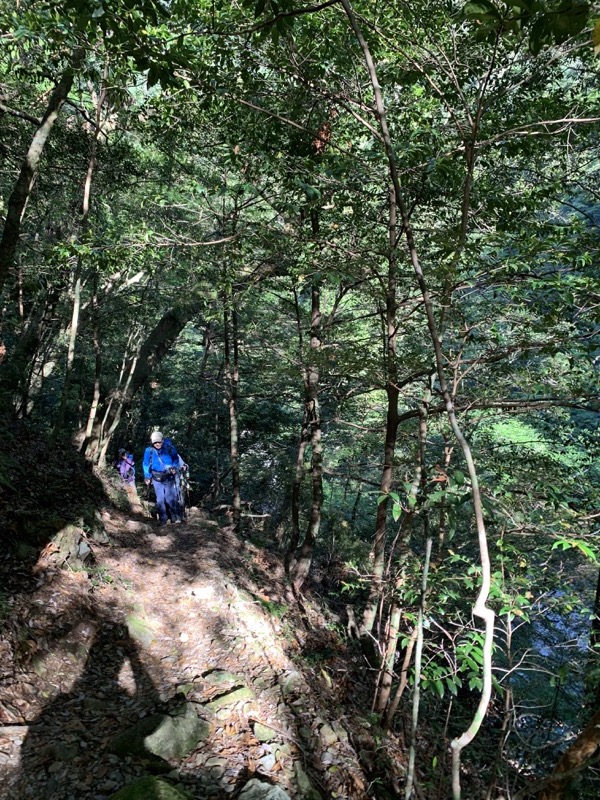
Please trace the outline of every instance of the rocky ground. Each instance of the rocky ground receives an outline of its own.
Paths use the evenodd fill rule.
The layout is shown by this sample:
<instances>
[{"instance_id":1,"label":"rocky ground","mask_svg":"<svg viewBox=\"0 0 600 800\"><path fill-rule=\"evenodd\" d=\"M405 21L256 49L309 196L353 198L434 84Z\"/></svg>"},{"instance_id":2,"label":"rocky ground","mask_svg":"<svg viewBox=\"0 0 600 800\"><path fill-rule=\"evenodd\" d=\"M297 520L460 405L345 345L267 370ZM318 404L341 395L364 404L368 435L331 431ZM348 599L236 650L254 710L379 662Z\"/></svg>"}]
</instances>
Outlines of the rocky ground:
<instances>
[{"instance_id":1,"label":"rocky ground","mask_svg":"<svg viewBox=\"0 0 600 800\"><path fill-rule=\"evenodd\" d=\"M361 692L345 643L319 617L299 616L286 598L280 558L237 537L193 508L186 524L158 529L146 517L105 510L102 520L109 540L94 545L82 568L57 567L48 551L38 560L28 590L5 594L0 641L0 796L17 800L92 800L179 797L252 800L391 797L400 781L401 752L387 766L387 794L376 776L376 749L367 720L354 713Z\"/></svg>"}]
</instances>

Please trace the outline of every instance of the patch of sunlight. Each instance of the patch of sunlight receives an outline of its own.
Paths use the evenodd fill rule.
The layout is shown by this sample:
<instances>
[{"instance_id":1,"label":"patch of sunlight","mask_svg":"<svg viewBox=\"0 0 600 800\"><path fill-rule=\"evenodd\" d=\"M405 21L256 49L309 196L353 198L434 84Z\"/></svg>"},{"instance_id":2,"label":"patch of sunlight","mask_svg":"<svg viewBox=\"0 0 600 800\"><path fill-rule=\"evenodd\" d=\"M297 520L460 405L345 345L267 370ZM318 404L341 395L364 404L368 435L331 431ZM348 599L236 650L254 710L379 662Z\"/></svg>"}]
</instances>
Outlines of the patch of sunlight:
<instances>
[{"instance_id":1,"label":"patch of sunlight","mask_svg":"<svg viewBox=\"0 0 600 800\"><path fill-rule=\"evenodd\" d=\"M193 595L200 599L209 599L213 597L214 593L214 586L207 584L205 585L195 585L193 589Z\"/></svg>"},{"instance_id":2,"label":"patch of sunlight","mask_svg":"<svg viewBox=\"0 0 600 800\"><path fill-rule=\"evenodd\" d=\"M156 537L153 541L153 549L160 552L170 550L174 545L174 536L170 534L164 534Z\"/></svg>"},{"instance_id":3,"label":"patch of sunlight","mask_svg":"<svg viewBox=\"0 0 600 800\"><path fill-rule=\"evenodd\" d=\"M551 439L531 424L519 419L510 419L498 421L489 421L485 428L497 447L515 447L523 454L541 457L570 468L584 467L589 461L589 457L582 445L577 443L569 444Z\"/></svg>"},{"instance_id":4,"label":"patch of sunlight","mask_svg":"<svg viewBox=\"0 0 600 800\"><path fill-rule=\"evenodd\" d=\"M248 630L254 634L266 634L272 637L273 634L269 620L265 619L264 615L255 613L244 604L243 619L245 626Z\"/></svg>"},{"instance_id":5,"label":"patch of sunlight","mask_svg":"<svg viewBox=\"0 0 600 800\"><path fill-rule=\"evenodd\" d=\"M125 658L120 669L117 680L119 686L127 692L130 696L134 696L136 693L136 682L133 670L129 658Z\"/></svg>"}]
</instances>

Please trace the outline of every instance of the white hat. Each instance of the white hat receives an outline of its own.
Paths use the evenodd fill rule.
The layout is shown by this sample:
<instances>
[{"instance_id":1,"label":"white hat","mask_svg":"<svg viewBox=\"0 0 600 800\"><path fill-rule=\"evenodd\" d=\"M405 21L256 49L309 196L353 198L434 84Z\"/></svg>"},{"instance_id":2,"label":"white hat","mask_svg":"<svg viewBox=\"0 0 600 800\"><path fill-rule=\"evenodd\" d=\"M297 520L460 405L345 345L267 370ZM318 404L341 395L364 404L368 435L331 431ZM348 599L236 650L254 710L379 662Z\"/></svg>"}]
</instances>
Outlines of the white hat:
<instances>
[{"instance_id":1,"label":"white hat","mask_svg":"<svg viewBox=\"0 0 600 800\"><path fill-rule=\"evenodd\" d=\"M151 443L155 443L162 442L163 440L163 436L162 432L158 431L154 431L151 435Z\"/></svg>"}]
</instances>

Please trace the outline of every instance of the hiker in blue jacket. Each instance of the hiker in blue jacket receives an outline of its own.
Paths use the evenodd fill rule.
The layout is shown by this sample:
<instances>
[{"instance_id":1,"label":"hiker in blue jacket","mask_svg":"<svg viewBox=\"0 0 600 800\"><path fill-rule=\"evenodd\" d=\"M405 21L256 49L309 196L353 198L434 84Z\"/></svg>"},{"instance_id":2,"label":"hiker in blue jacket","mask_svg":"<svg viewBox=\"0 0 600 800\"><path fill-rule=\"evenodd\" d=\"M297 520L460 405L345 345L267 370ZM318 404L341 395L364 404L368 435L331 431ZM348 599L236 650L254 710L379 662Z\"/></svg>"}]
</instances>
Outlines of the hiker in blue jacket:
<instances>
[{"instance_id":1,"label":"hiker in blue jacket","mask_svg":"<svg viewBox=\"0 0 600 800\"><path fill-rule=\"evenodd\" d=\"M182 517L176 480L180 462L180 457L172 443L164 438L160 431L154 431L151 435L151 445L147 447L144 455L143 464L144 477L146 485L152 483L156 494L156 500L159 517L159 526L165 525L168 520L166 504L168 504L173 523L182 523Z\"/></svg>"}]
</instances>

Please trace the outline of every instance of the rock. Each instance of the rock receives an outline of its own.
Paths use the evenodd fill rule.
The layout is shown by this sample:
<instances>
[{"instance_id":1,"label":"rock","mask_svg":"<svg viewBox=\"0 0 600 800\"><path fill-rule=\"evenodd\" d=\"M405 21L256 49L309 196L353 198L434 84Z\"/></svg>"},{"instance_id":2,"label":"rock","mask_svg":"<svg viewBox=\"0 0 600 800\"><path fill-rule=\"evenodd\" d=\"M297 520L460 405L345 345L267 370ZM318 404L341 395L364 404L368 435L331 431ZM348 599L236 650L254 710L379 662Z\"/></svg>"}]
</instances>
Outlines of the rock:
<instances>
[{"instance_id":1,"label":"rock","mask_svg":"<svg viewBox=\"0 0 600 800\"><path fill-rule=\"evenodd\" d=\"M334 744L338 741L338 737L330 725L324 724L319 730L319 738L322 745L325 748Z\"/></svg>"},{"instance_id":2,"label":"rock","mask_svg":"<svg viewBox=\"0 0 600 800\"><path fill-rule=\"evenodd\" d=\"M270 753L260 758L258 762L261 766L264 771L270 772L275 766L276 762L276 758L274 754Z\"/></svg>"},{"instance_id":3,"label":"rock","mask_svg":"<svg viewBox=\"0 0 600 800\"><path fill-rule=\"evenodd\" d=\"M116 736L111 742L110 751L120 756L133 755L145 757L154 757L165 760L183 758L193 750L199 742L208 739L211 727L209 723L199 718L191 704L187 703L171 715L154 715L142 720L131 728Z\"/></svg>"},{"instance_id":4,"label":"rock","mask_svg":"<svg viewBox=\"0 0 600 800\"><path fill-rule=\"evenodd\" d=\"M50 654L43 652L34 654L31 660L31 664L34 671L38 676L42 678L46 676L48 672L48 668L45 662L50 659Z\"/></svg>"},{"instance_id":5,"label":"rock","mask_svg":"<svg viewBox=\"0 0 600 800\"><path fill-rule=\"evenodd\" d=\"M85 560L92 552L90 547L83 538L79 543L77 550L77 556L80 561L84 562Z\"/></svg>"},{"instance_id":6,"label":"rock","mask_svg":"<svg viewBox=\"0 0 600 800\"><path fill-rule=\"evenodd\" d=\"M226 769L228 762L227 758L216 756L212 756L205 760L204 766L208 768L213 768Z\"/></svg>"},{"instance_id":7,"label":"rock","mask_svg":"<svg viewBox=\"0 0 600 800\"><path fill-rule=\"evenodd\" d=\"M124 787L114 794L110 796L109 800L190 800L189 796L162 778L151 776L147 776Z\"/></svg>"},{"instance_id":8,"label":"rock","mask_svg":"<svg viewBox=\"0 0 600 800\"><path fill-rule=\"evenodd\" d=\"M343 742L347 744L349 743L349 736L348 732L341 723L337 722L333 722L332 727L336 734L339 741Z\"/></svg>"},{"instance_id":9,"label":"rock","mask_svg":"<svg viewBox=\"0 0 600 800\"><path fill-rule=\"evenodd\" d=\"M216 713L219 710L226 706L245 700L253 699L254 695L250 689L246 687L242 687L219 697L212 701L206 704L206 708Z\"/></svg>"},{"instance_id":10,"label":"rock","mask_svg":"<svg viewBox=\"0 0 600 800\"><path fill-rule=\"evenodd\" d=\"M85 533L82 528L72 524L68 524L52 537L52 550L48 556L48 561L62 567L67 561L72 565L78 562L82 564L89 554L91 550L85 541ZM82 546L82 554L80 557L79 550Z\"/></svg>"},{"instance_id":11,"label":"rock","mask_svg":"<svg viewBox=\"0 0 600 800\"><path fill-rule=\"evenodd\" d=\"M126 624L129 634L133 640L145 646L149 646L155 637L154 631L150 627L147 621L134 614L128 614L126 618Z\"/></svg>"},{"instance_id":12,"label":"rock","mask_svg":"<svg viewBox=\"0 0 600 800\"><path fill-rule=\"evenodd\" d=\"M299 762L294 762L294 768L295 776L300 798L303 800L322 800L320 793L313 787L307 775Z\"/></svg>"},{"instance_id":13,"label":"rock","mask_svg":"<svg viewBox=\"0 0 600 800\"><path fill-rule=\"evenodd\" d=\"M255 736L259 741L264 742L268 742L277 737L277 732L273 729L267 726L257 722L254 725L253 731Z\"/></svg>"},{"instance_id":14,"label":"rock","mask_svg":"<svg viewBox=\"0 0 600 800\"><path fill-rule=\"evenodd\" d=\"M68 762L74 760L79 753L79 747L77 743L56 742L49 745L48 750L54 759L59 762Z\"/></svg>"},{"instance_id":15,"label":"rock","mask_svg":"<svg viewBox=\"0 0 600 800\"><path fill-rule=\"evenodd\" d=\"M302 678L301 673L294 671L288 673L283 679L281 683L281 691L285 698L300 691L302 686Z\"/></svg>"},{"instance_id":16,"label":"rock","mask_svg":"<svg viewBox=\"0 0 600 800\"><path fill-rule=\"evenodd\" d=\"M235 683L239 684L242 683L240 677L232 673L224 670L214 670L203 676L203 680L210 685L216 686Z\"/></svg>"},{"instance_id":17,"label":"rock","mask_svg":"<svg viewBox=\"0 0 600 800\"><path fill-rule=\"evenodd\" d=\"M150 525L134 520L127 520L125 524L125 528L129 531L144 534L151 533L152 529Z\"/></svg>"},{"instance_id":18,"label":"rock","mask_svg":"<svg viewBox=\"0 0 600 800\"><path fill-rule=\"evenodd\" d=\"M239 800L290 800L289 796L285 791L278 787L256 779L251 779L244 787L239 796Z\"/></svg>"}]
</instances>

